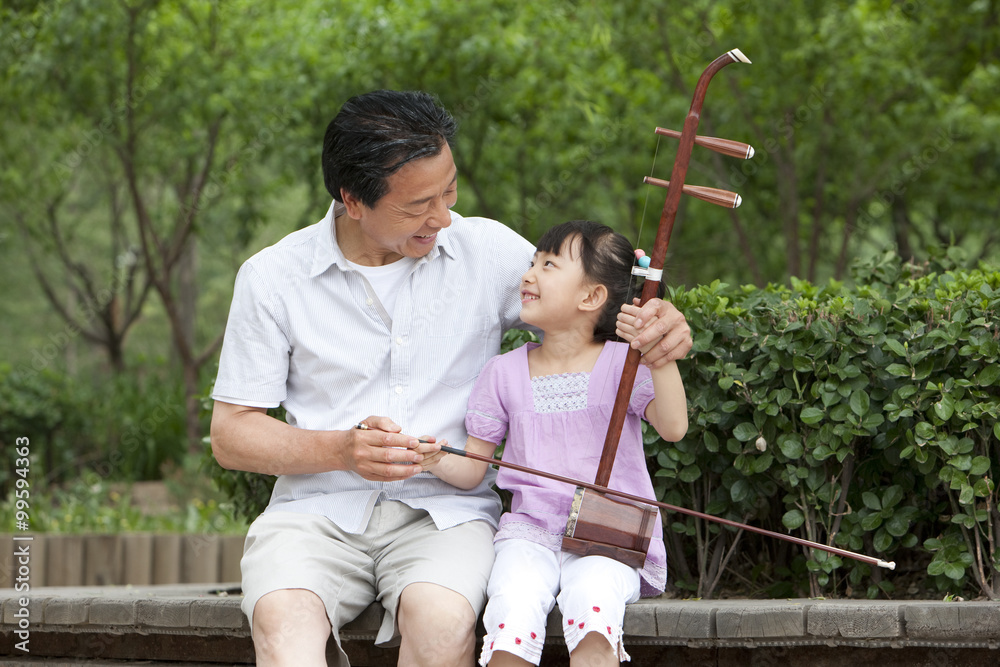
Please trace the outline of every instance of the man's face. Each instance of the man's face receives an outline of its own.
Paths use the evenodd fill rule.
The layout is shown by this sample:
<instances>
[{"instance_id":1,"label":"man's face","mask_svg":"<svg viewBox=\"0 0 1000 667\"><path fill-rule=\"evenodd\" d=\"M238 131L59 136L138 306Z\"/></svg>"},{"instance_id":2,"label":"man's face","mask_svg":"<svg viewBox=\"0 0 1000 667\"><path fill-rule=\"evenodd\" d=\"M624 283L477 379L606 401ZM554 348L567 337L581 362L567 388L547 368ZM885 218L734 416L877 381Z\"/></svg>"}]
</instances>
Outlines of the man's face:
<instances>
[{"instance_id":1,"label":"man's face","mask_svg":"<svg viewBox=\"0 0 1000 667\"><path fill-rule=\"evenodd\" d=\"M374 208L369 208L344 192L344 202L351 217L359 221L367 259L377 259L380 255L384 264L403 257L418 258L424 256L434 247L437 232L451 224L450 209L457 202L457 171L450 148L446 142L437 156L418 159L405 165L388 178L389 191L376 204Z\"/></svg>"}]
</instances>

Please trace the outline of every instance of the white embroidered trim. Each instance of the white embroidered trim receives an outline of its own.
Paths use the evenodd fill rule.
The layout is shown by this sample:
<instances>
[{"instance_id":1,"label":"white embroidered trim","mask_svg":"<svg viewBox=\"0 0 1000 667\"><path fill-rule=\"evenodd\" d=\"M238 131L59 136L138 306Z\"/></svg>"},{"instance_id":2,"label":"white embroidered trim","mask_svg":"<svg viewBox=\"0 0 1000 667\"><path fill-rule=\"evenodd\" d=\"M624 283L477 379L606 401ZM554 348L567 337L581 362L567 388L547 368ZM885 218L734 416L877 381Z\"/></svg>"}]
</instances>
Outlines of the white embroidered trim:
<instances>
[{"instance_id":1,"label":"white embroidered trim","mask_svg":"<svg viewBox=\"0 0 1000 667\"><path fill-rule=\"evenodd\" d=\"M543 648L545 636L545 631L543 627L533 638L530 631L518 630L508 626L491 633L487 633L483 641L483 648L478 662L482 667L486 667L492 658L494 651L505 651L523 659L535 665L539 665Z\"/></svg>"},{"instance_id":2,"label":"white embroidered trim","mask_svg":"<svg viewBox=\"0 0 1000 667\"><path fill-rule=\"evenodd\" d=\"M536 377L531 378L534 408L537 413L549 413L581 410L587 407L588 392L590 373L566 373L562 374Z\"/></svg>"},{"instance_id":3,"label":"white embroidered trim","mask_svg":"<svg viewBox=\"0 0 1000 667\"><path fill-rule=\"evenodd\" d=\"M524 539L541 545L555 552L561 551L563 533L552 533L529 523L511 521L506 523L500 528L495 537L494 542L506 539Z\"/></svg>"}]
</instances>

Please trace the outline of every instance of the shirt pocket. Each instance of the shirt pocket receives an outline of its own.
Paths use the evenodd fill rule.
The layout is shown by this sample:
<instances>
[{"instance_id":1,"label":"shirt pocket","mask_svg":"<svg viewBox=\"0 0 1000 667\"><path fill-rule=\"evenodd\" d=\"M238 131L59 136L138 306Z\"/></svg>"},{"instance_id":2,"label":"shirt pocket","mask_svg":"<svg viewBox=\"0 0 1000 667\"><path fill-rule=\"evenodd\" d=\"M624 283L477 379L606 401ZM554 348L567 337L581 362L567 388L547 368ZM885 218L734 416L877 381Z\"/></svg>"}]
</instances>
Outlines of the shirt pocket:
<instances>
[{"instance_id":1,"label":"shirt pocket","mask_svg":"<svg viewBox=\"0 0 1000 667\"><path fill-rule=\"evenodd\" d=\"M484 315L475 315L443 321L425 336L429 347L418 355L418 366L424 371L421 375L450 388L461 387L473 381L479 374L488 359L498 351L499 339L499 323Z\"/></svg>"}]
</instances>

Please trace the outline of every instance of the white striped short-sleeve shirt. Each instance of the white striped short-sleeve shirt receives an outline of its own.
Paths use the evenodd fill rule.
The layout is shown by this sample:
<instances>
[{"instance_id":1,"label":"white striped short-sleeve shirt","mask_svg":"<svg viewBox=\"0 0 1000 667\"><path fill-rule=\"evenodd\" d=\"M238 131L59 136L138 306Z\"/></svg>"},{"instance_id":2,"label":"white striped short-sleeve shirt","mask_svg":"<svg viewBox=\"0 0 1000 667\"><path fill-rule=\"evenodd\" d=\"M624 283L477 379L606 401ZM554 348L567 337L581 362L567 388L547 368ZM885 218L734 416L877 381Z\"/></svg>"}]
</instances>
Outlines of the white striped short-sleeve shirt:
<instances>
[{"instance_id":1,"label":"white striped short-sleeve shirt","mask_svg":"<svg viewBox=\"0 0 1000 667\"><path fill-rule=\"evenodd\" d=\"M520 325L519 283L535 251L531 244L497 221L463 217L452 211L452 225L438 232L436 247L416 262L398 294L392 313L387 312L362 274L351 268L336 243L334 217L342 209L334 202L323 221L293 233L248 259L238 274L213 394L214 400L254 407L285 407L289 425L314 430L345 430L369 415L388 416L409 435L431 434L462 449L467 436L463 422L472 385L487 360L498 353L503 331ZM267 509L323 514L348 532L363 532L374 505L381 499L399 500L415 508L427 510L440 529L481 518L496 526L500 511L499 499L490 488L493 472L476 488L462 491L427 472L396 482L370 482L349 471L280 476Z\"/></svg>"}]
</instances>

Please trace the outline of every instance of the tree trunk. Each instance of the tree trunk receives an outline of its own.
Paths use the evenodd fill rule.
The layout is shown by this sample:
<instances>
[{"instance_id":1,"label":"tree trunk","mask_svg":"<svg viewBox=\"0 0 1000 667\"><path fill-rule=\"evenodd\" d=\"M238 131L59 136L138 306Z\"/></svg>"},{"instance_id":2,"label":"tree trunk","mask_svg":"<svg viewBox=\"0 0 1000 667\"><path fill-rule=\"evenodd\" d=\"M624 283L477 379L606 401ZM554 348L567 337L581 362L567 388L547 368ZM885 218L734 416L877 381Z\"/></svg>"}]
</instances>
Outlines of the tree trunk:
<instances>
[{"instance_id":1,"label":"tree trunk","mask_svg":"<svg viewBox=\"0 0 1000 667\"><path fill-rule=\"evenodd\" d=\"M192 234L188 238L181 252L177 266L178 304L179 324L180 332L189 350L195 350L196 313L197 307L197 238Z\"/></svg>"}]
</instances>

